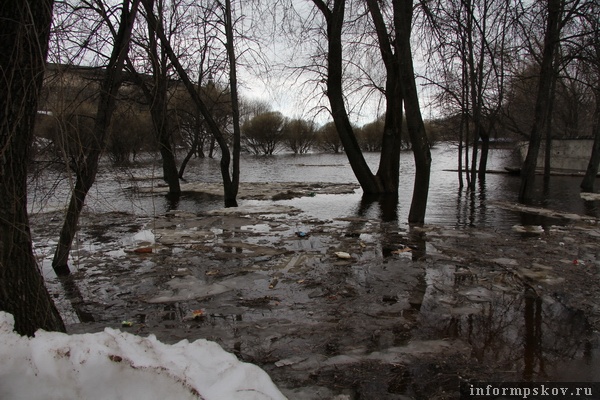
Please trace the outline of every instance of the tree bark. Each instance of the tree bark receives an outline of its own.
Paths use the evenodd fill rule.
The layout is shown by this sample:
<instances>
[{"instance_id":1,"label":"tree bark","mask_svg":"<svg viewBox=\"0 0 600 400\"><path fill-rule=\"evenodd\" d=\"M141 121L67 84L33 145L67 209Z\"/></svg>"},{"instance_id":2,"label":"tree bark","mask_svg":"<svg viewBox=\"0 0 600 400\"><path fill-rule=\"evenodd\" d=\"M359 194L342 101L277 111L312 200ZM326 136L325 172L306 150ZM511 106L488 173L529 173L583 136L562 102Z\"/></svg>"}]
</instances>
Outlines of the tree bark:
<instances>
[{"instance_id":1,"label":"tree bark","mask_svg":"<svg viewBox=\"0 0 600 400\"><path fill-rule=\"evenodd\" d=\"M382 137L380 163L376 176L385 193L397 194L399 187L399 178L402 122L403 118L403 102L399 70L399 63L392 44L377 0L367 0L367 4L375 26L380 50L387 74L386 83L386 112L384 124L384 132Z\"/></svg>"},{"instance_id":2,"label":"tree bark","mask_svg":"<svg viewBox=\"0 0 600 400\"><path fill-rule=\"evenodd\" d=\"M237 72L235 50L234 45L233 26L231 0L225 0L225 28L227 41L226 47L229 63L229 76L233 126L233 135L232 164L232 173L231 184L225 188L225 207L237 207L237 196L239 185L239 168L241 148L240 114L237 87Z\"/></svg>"},{"instance_id":3,"label":"tree bark","mask_svg":"<svg viewBox=\"0 0 600 400\"><path fill-rule=\"evenodd\" d=\"M94 140L83 161L76 172L77 176L76 183L72 193L52 264L53 269L60 276L69 275L68 259L74 237L77 230L77 225L86 197L94 182L98 169L98 162L106 143L108 129L116 103L116 95L121 84L120 76L127 54L132 30L140 0L133 0L130 10L128 0L124 0L119 28L112 51L99 92L99 101L95 119L93 135Z\"/></svg>"},{"instance_id":4,"label":"tree bark","mask_svg":"<svg viewBox=\"0 0 600 400\"><path fill-rule=\"evenodd\" d=\"M519 193L519 202L526 202L531 200L533 193L536 169L540 146L543 132L547 129L546 124L550 123L548 117L551 101L552 83L555 78L553 65L554 55L560 39L560 21L562 10L562 0L548 0L547 5L548 11L546 31L545 34L538 91L536 100L533 125L531 130L528 151L525 160L521 169L521 181Z\"/></svg>"},{"instance_id":5,"label":"tree bark","mask_svg":"<svg viewBox=\"0 0 600 400\"><path fill-rule=\"evenodd\" d=\"M4 0L0 8L0 77L0 108L2 112L0 119L0 202L0 290L0 309L12 314L15 320L15 329L19 334L33 336L37 329L65 332L65 326L47 290L33 253L27 209L27 169L39 94L43 79L52 14L53 0Z\"/></svg>"},{"instance_id":6,"label":"tree bark","mask_svg":"<svg viewBox=\"0 0 600 400\"><path fill-rule=\"evenodd\" d=\"M412 146L415 165L415 172L414 187L408 221L411 223L420 224L424 223L427 205L430 177L431 159L430 146L426 134L420 108L415 78L410 41L413 10L413 2L405 0L393 0L394 12L394 21L397 35L396 39L398 50L400 77L408 130Z\"/></svg>"}]
</instances>

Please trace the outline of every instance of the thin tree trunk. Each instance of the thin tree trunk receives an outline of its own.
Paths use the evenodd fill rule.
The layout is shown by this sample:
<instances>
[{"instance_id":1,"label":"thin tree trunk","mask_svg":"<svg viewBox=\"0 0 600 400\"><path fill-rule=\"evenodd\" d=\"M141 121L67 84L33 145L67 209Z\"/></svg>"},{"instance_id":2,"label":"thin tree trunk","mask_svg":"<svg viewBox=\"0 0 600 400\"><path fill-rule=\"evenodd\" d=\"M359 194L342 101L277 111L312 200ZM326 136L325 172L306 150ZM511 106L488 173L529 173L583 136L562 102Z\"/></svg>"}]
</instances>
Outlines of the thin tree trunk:
<instances>
[{"instance_id":1,"label":"thin tree trunk","mask_svg":"<svg viewBox=\"0 0 600 400\"><path fill-rule=\"evenodd\" d=\"M15 329L19 334L31 336L39 329L65 332L65 326L47 290L33 253L27 209L27 170L39 95L42 84L52 15L53 0L4 0L0 6L0 77L0 109L3 113L0 117L0 230L0 310L13 314L15 322Z\"/></svg>"},{"instance_id":2,"label":"thin tree trunk","mask_svg":"<svg viewBox=\"0 0 600 400\"><path fill-rule=\"evenodd\" d=\"M555 50L553 70L553 78L551 82L550 94L548 107L547 120L545 124L545 146L544 169L544 179L545 187L548 187L550 178L552 157L552 117L554 105L554 101L556 89L558 70L559 56L559 52Z\"/></svg>"},{"instance_id":3,"label":"thin tree trunk","mask_svg":"<svg viewBox=\"0 0 600 400\"><path fill-rule=\"evenodd\" d=\"M481 74L480 68L476 68L474 59L475 51L473 40L474 30L474 25L473 5L470 0L466 0L467 18L467 51L468 51L466 59L468 66L468 88L470 95L472 115L474 131L472 141L470 170L466 174L470 174L469 187L472 191L475 189L477 173L478 142L480 137L480 117L481 105L479 99L478 75ZM480 53L483 55L483 51Z\"/></svg>"},{"instance_id":4,"label":"thin tree trunk","mask_svg":"<svg viewBox=\"0 0 600 400\"><path fill-rule=\"evenodd\" d=\"M72 244L77 228L79 217L87 195L93 184L98 170L98 161L106 143L107 133L115 107L116 101L115 97L121 84L120 77L128 50L131 33L140 0L134 0L129 10L129 0L124 0L119 29L112 52L110 60L100 87L100 95L93 133L94 140L80 168L78 167L76 183L72 193L57 247L52 263L52 267L59 276L69 275L68 259Z\"/></svg>"},{"instance_id":5,"label":"thin tree trunk","mask_svg":"<svg viewBox=\"0 0 600 400\"><path fill-rule=\"evenodd\" d=\"M463 153L463 140L464 132L463 134L464 120L464 116L461 112L461 119L459 129L458 157L457 163L458 165L458 172L459 188L464 188L463 171L463 159L462 161Z\"/></svg>"},{"instance_id":6,"label":"thin tree trunk","mask_svg":"<svg viewBox=\"0 0 600 400\"><path fill-rule=\"evenodd\" d=\"M480 182L484 182L486 174L487 168L487 164L489 153L489 148L490 136L489 131L482 127L481 126L479 131L481 140L481 147L479 167L478 177Z\"/></svg>"},{"instance_id":7,"label":"thin tree trunk","mask_svg":"<svg viewBox=\"0 0 600 400\"><path fill-rule=\"evenodd\" d=\"M229 76L231 99L233 126L233 131L234 135L233 139L232 164L232 181L228 188L225 188L225 207L237 207L237 197L239 185L239 170L241 147L240 115L237 85L237 72L235 50L234 44L233 27L231 0L225 0L225 28L227 41L226 46L229 62Z\"/></svg>"},{"instance_id":8,"label":"thin tree trunk","mask_svg":"<svg viewBox=\"0 0 600 400\"><path fill-rule=\"evenodd\" d=\"M157 139L162 160L163 180L169 185L169 196L180 196L181 190L179 179L179 173L176 164L176 159L171 142L171 135L167 125L166 112L166 98L159 99L155 97L156 105L151 113L155 132ZM165 92L157 96L166 96Z\"/></svg>"},{"instance_id":9,"label":"thin tree trunk","mask_svg":"<svg viewBox=\"0 0 600 400\"><path fill-rule=\"evenodd\" d=\"M168 65L168 59L164 53L163 45L160 52L156 33L152 25L148 23L149 41L149 54L152 67L153 81L153 85L150 91L150 108L155 136L158 144L162 159L163 179L169 186L169 195L176 197L181 194L181 190L179 180L179 176L176 164L175 155L171 143L171 136L167 121L168 81L167 71ZM157 8L159 13L158 26L157 28L162 30L163 12L164 5L163 1L159 0ZM154 7L154 1L151 1L153 10Z\"/></svg>"},{"instance_id":10,"label":"thin tree trunk","mask_svg":"<svg viewBox=\"0 0 600 400\"><path fill-rule=\"evenodd\" d=\"M190 149L183 160L180 166L178 175L179 179L184 179L183 176L188 163L194 154L196 154L198 150L199 144L199 138L200 134L198 130L194 133L194 137Z\"/></svg>"}]
</instances>

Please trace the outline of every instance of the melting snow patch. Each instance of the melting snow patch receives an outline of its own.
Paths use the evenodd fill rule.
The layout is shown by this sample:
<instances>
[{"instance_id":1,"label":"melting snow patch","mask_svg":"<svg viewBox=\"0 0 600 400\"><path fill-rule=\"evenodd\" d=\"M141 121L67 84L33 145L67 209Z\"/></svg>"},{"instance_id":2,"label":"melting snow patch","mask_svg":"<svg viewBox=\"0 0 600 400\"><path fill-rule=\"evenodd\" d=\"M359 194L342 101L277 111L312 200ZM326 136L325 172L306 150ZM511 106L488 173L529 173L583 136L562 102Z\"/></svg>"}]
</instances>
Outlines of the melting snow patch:
<instances>
[{"instance_id":1,"label":"melting snow patch","mask_svg":"<svg viewBox=\"0 0 600 400\"><path fill-rule=\"evenodd\" d=\"M150 243L154 243L155 241L155 236L152 232L151 230L142 230L134 235L131 240L135 243L145 242Z\"/></svg>"},{"instance_id":2,"label":"melting snow patch","mask_svg":"<svg viewBox=\"0 0 600 400\"><path fill-rule=\"evenodd\" d=\"M190 343L185 340L173 345L163 344L152 335L146 338L106 328L104 332L89 334L70 335L54 332L37 331L35 338L23 337L13 332L14 322L12 315L0 311L0 399L52 400L57 399L208 399L276 400L285 398L264 371L255 365L239 362L235 356L224 351L218 344L201 339Z\"/></svg>"},{"instance_id":3,"label":"melting snow patch","mask_svg":"<svg viewBox=\"0 0 600 400\"><path fill-rule=\"evenodd\" d=\"M267 204L269 205L248 205L237 207L224 208L220 209L212 210L207 213L210 215L223 215L240 214L244 215L249 214L286 214L286 215L300 212L300 210L292 206L280 205L274 204L276 205Z\"/></svg>"},{"instance_id":4,"label":"melting snow patch","mask_svg":"<svg viewBox=\"0 0 600 400\"><path fill-rule=\"evenodd\" d=\"M580 195L581 198L587 201L600 201L600 193L581 192Z\"/></svg>"}]
</instances>

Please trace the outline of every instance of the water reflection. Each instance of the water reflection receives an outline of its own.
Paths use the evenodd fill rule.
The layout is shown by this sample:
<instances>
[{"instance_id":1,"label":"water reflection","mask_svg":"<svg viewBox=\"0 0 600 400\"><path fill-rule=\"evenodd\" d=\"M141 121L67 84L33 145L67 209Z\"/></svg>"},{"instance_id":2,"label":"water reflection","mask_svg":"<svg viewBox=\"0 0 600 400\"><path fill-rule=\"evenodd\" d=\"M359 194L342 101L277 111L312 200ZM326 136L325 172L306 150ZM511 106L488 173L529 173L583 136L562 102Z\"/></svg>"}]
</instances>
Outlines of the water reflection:
<instances>
[{"instance_id":1,"label":"water reflection","mask_svg":"<svg viewBox=\"0 0 600 400\"><path fill-rule=\"evenodd\" d=\"M470 345L473 357L477 359L479 365L488 366L496 379L532 381L563 380L568 372L556 364L557 360L583 360L590 366L596 369L600 362L597 356L598 340L591 332L583 315L567 308L550 297L541 296L525 284L521 289L489 290L475 280L455 279L459 269L453 265L427 269L427 290L419 316L421 324L414 333L414 337L426 339L443 338L461 339ZM511 278L499 275L496 281Z\"/></svg>"},{"instance_id":2,"label":"water reflection","mask_svg":"<svg viewBox=\"0 0 600 400\"><path fill-rule=\"evenodd\" d=\"M384 222L391 222L398 221L398 213L399 199L398 195L389 194L381 195L377 195L363 194L360 199L358 206L355 212L357 216L362 217L369 218L369 217L378 219Z\"/></svg>"},{"instance_id":3,"label":"water reflection","mask_svg":"<svg viewBox=\"0 0 600 400\"><path fill-rule=\"evenodd\" d=\"M165 196L165 203L166 207L165 212L168 212L173 210L177 210L179 206L181 197L181 194L167 193Z\"/></svg>"},{"instance_id":4,"label":"water reflection","mask_svg":"<svg viewBox=\"0 0 600 400\"><path fill-rule=\"evenodd\" d=\"M57 278L63 289L66 298L70 303L74 310L79 322L85 323L90 322L96 322L92 314L88 312L83 308L84 302L84 298L72 275L69 274L64 276L58 276Z\"/></svg>"},{"instance_id":5,"label":"water reflection","mask_svg":"<svg viewBox=\"0 0 600 400\"><path fill-rule=\"evenodd\" d=\"M526 288L524 296L525 300L524 313L525 339L524 337L523 355L524 365L522 379L525 381L532 381L534 377L534 371L540 376L545 376L544 363L544 358L541 353L542 347L542 300L532 289ZM536 361L539 361L539 369L535 371Z\"/></svg>"}]
</instances>

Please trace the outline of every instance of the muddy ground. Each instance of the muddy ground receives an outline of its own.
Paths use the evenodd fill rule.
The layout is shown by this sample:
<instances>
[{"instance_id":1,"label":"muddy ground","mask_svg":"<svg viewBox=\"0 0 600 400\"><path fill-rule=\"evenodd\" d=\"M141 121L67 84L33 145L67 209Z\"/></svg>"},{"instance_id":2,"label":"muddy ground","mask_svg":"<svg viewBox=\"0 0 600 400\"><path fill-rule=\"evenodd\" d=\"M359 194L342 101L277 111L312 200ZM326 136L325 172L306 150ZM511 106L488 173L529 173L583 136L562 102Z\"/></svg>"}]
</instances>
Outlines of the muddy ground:
<instances>
[{"instance_id":1,"label":"muddy ground","mask_svg":"<svg viewBox=\"0 0 600 400\"><path fill-rule=\"evenodd\" d=\"M203 338L214 340L243 360L261 366L289 399L457 399L459 382L473 380L600 381L600 284L600 226L597 221L580 216L551 213L557 224L543 227L518 226L506 231L476 228L456 229L431 225L409 228L390 222L364 218L311 219L294 208L270 202L263 205L216 210L200 214L173 211L162 215L142 217L122 213L84 214L73 255L72 280L58 281L48 269L62 218L60 213L42 213L31 216L35 246L51 288L72 333L91 332L112 326L142 335L154 334L166 343ZM321 194L313 187L279 187L271 195L312 196ZM489 206L542 215L549 211L498 203Z\"/></svg>"}]
</instances>

